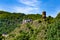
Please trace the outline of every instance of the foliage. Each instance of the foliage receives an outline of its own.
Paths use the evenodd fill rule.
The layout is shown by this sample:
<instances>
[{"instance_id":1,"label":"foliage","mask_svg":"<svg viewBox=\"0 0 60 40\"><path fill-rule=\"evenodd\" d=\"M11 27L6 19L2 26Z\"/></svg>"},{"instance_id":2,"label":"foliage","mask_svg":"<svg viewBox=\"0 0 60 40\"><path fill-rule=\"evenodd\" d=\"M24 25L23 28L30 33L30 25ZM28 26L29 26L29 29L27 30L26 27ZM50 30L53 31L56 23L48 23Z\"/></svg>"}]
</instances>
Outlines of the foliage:
<instances>
[{"instance_id":1,"label":"foliage","mask_svg":"<svg viewBox=\"0 0 60 40\"><path fill-rule=\"evenodd\" d=\"M27 18L34 20L41 19L42 15L38 14L29 14L24 17Z\"/></svg>"},{"instance_id":2,"label":"foliage","mask_svg":"<svg viewBox=\"0 0 60 40\"><path fill-rule=\"evenodd\" d=\"M0 34L0 40L2 40L2 34Z\"/></svg>"},{"instance_id":3,"label":"foliage","mask_svg":"<svg viewBox=\"0 0 60 40\"><path fill-rule=\"evenodd\" d=\"M3 32L9 33L17 27L20 25L18 24L21 24L23 19L25 19L32 18L34 20L38 19L42 16L38 14L32 14L26 15L22 13L12 13L4 11L0 11L0 33L5 33Z\"/></svg>"},{"instance_id":4,"label":"foliage","mask_svg":"<svg viewBox=\"0 0 60 40\"><path fill-rule=\"evenodd\" d=\"M3 32L9 33L17 27L20 26L21 23L23 19L23 16L26 14L18 13L13 13L2 11L0 11L0 33L5 33Z\"/></svg>"},{"instance_id":5,"label":"foliage","mask_svg":"<svg viewBox=\"0 0 60 40\"><path fill-rule=\"evenodd\" d=\"M60 19L60 12L59 12L56 17L56 19Z\"/></svg>"},{"instance_id":6,"label":"foliage","mask_svg":"<svg viewBox=\"0 0 60 40\"><path fill-rule=\"evenodd\" d=\"M12 36L12 37L14 40L60 40L60 20L59 19L60 18L60 13L56 16L56 18L53 18L53 17L49 16L46 18L46 21L41 21L41 23L39 23L37 22L37 24L34 23L35 20L37 20L37 21L40 19L40 20L42 20L41 16L42 17L42 15L39 14L28 14L28 15L26 15L22 13L10 13L10 12L0 11L0 33L4 33L5 32L9 34L10 33L13 32L14 29L20 26L20 25L22 28L23 26L26 25L23 30L23 29L20 32L18 32L18 34L17 34L18 36L17 37L15 33L14 34L10 34L10 36ZM31 19L34 20L32 24L29 23L24 24L22 27L21 24L22 24L23 19ZM2 39L2 36L0 36L0 39ZM25 28L25 27L27 27ZM27 31L27 30L29 30ZM15 37L16 36L16 37Z\"/></svg>"},{"instance_id":7,"label":"foliage","mask_svg":"<svg viewBox=\"0 0 60 40\"><path fill-rule=\"evenodd\" d=\"M46 34L47 32L47 40L60 40L60 36L59 38L60 32L59 34L60 30L60 27L59 29L60 25L60 21L58 19L58 22L56 21L53 23L49 25L48 26Z\"/></svg>"}]
</instances>

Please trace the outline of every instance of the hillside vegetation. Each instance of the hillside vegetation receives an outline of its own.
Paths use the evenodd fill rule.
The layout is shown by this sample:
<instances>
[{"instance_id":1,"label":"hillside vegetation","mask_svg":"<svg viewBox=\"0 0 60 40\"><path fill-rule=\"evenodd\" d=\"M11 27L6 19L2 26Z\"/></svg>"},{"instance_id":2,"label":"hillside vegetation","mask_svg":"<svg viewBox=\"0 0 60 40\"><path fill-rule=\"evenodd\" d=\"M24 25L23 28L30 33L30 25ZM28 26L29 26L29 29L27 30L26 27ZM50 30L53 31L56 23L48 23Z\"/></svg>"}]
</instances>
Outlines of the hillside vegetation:
<instances>
[{"instance_id":1,"label":"hillside vegetation","mask_svg":"<svg viewBox=\"0 0 60 40\"><path fill-rule=\"evenodd\" d=\"M50 16L47 17L45 22L44 20L43 22L42 17L42 15L40 14L30 14L26 15L23 13L13 13L2 11L0 11L0 34L7 33L9 36L5 38L0 35L0 39L3 38L1 39L10 40L60 40L60 18L59 20L60 16L60 13L58 13L58 15L54 18ZM33 21L33 23L28 23L22 24L23 19L32 19Z\"/></svg>"}]
</instances>

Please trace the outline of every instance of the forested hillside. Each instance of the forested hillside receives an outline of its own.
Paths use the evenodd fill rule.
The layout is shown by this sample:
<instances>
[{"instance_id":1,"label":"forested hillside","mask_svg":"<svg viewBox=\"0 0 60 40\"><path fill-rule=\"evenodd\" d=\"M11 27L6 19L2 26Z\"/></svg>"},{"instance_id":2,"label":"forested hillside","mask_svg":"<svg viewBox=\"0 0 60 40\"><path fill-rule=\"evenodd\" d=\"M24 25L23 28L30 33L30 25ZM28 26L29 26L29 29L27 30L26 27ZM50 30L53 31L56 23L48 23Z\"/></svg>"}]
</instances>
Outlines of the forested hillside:
<instances>
[{"instance_id":1,"label":"forested hillside","mask_svg":"<svg viewBox=\"0 0 60 40\"><path fill-rule=\"evenodd\" d=\"M9 33L10 32L15 28L19 26L21 25L19 24L21 24L23 19L29 19L27 18L35 20L41 18L41 15L37 14L34 14L26 15L23 13L12 13L4 11L0 11L0 33L4 33L5 32Z\"/></svg>"},{"instance_id":2,"label":"forested hillside","mask_svg":"<svg viewBox=\"0 0 60 40\"><path fill-rule=\"evenodd\" d=\"M0 34L1 34L6 33L9 35L9 36L5 38L6 37L3 37L0 35L0 39L3 38L2 39L11 40L60 40L60 13L58 13L58 14L55 18L50 16L46 17L46 19L44 22L42 19L42 15L40 14L29 14L27 15L23 13L12 13L4 11L0 11ZM22 23L23 19L32 19L33 21L33 23L26 23L24 24Z\"/></svg>"}]
</instances>

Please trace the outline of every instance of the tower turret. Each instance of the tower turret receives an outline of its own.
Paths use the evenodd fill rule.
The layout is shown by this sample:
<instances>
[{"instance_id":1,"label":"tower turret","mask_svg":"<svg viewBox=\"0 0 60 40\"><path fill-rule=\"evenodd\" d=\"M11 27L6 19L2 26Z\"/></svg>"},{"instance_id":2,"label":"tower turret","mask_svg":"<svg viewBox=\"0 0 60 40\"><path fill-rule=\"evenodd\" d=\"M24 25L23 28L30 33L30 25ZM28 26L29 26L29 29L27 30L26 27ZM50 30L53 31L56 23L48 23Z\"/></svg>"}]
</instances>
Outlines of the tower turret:
<instances>
[{"instance_id":1,"label":"tower turret","mask_svg":"<svg viewBox=\"0 0 60 40\"><path fill-rule=\"evenodd\" d=\"M43 11L42 14L42 18L45 22L46 18L46 11Z\"/></svg>"}]
</instances>

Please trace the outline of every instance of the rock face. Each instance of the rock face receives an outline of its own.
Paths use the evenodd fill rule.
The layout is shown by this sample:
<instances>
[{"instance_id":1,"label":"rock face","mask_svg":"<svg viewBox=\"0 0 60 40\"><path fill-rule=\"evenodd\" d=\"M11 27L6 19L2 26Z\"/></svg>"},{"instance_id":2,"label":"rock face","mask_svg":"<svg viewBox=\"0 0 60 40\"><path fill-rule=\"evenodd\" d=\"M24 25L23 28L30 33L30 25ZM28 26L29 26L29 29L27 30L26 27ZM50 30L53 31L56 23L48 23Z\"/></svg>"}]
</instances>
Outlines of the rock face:
<instances>
[{"instance_id":1,"label":"rock face","mask_svg":"<svg viewBox=\"0 0 60 40\"><path fill-rule=\"evenodd\" d=\"M42 19L45 20L46 20L46 11L43 11L42 14Z\"/></svg>"}]
</instances>

